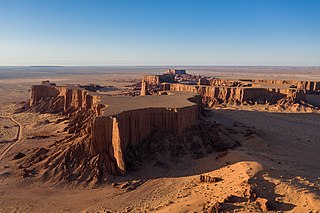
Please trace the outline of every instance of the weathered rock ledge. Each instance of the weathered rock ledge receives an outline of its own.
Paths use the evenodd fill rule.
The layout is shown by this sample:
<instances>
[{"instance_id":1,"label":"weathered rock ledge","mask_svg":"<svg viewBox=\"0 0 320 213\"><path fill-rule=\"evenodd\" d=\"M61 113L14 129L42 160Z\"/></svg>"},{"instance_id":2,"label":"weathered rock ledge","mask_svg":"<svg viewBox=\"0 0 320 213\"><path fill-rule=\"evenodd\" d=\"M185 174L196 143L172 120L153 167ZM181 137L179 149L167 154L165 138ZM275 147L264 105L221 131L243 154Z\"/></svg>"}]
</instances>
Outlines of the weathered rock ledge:
<instances>
[{"instance_id":1,"label":"weathered rock ledge","mask_svg":"<svg viewBox=\"0 0 320 213\"><path fill-rule=\"evenodd\" d=\"M72 112L76 111L80 109L90 110L94 111L98 116L103 105L99 104L100 97L89 92L89 91L81 89L77 89L76 87L70 86L56 86L53 84L42 84L40 85L33 85L31 89L30 105L38 112L49 112L54 113L63 112L67 113L68 112Z\"/></svg>"},{"instance_id":2,"label":"weathered rock ledge","mask_svg":"<svg viewBox=\"0 0 320 213\"><path fill-rule=\"evenodd\" d=\"M141 89L141 96L157 93L161 91L186 91L198 94L202 96L202 102L210 107L228 104L244 105L249 104L266 104L290 110L295 109L297 105L305 111L309 111L318 110L319 106L308 103L308 97L306 96L312 95L316 96L320 95L320 82L316 81L277 80L236 79L235 80L225 79L210 77L212 78L191 75L187 74L181 76L164 74L162 75L149 75L142 78Z\"/></svg>"},{"instance_id":3,"label":"weathered rock ledge","mask_svg":"<svg viewBox=\"0 0 320 213\"><path fill-rule=\"evenodd\" d=\"M205 103L209 104L210 102L219 103L217 104L232 102L240 104L245 103L267 103L274 104L278 101L283 98L306 101L305 93L303 91L295 89L283 89L261 88L239 87L210 86L202 85L192 85L174 84L170 84L170 91L188 91L200 94L202 97Z\"/></svg>"}]
</instances>

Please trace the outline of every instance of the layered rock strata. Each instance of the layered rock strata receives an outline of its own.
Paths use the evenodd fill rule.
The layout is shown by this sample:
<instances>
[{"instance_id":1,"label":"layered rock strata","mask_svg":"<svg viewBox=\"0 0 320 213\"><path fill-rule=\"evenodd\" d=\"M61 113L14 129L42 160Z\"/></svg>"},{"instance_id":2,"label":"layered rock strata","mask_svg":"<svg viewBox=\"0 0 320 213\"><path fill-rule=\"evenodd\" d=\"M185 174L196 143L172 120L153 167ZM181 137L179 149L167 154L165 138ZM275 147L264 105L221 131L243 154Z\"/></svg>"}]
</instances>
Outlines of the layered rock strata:
<instances>
[{"instance_id":1,"label":"layered rock strata","mask_svg":"<svg viewBox=\"0 0 320 213\"><path fill-rule=\"evenodd\" d=\"M320 81L307 81L289 80L258 80L254 79L256 80L252 80L252 82L259 83L263 83L279 85L290 85L294 86L299 90L304 90L309 94L317 93L318 95L320 92Z\"/></svg>"},{"instance_id":2,"label":"layered rock strata","mask_svg":"<svg viewBox=\"0 0 320 213\"><path fill-rule=\"evenodd\" d=\"M109 116L100 116L95 118L93 126L93 146L98 154L108 153L112 160L116 162L118 173L122 175L126 175L126 165L124 153L126 152L128 146L138 146L153 134L158 131L169 132L178 135L191 126L197 124L198 110L197 106L190 106L177 109L165 108L151 108L125 111L115 115Z\"/></svg>"},{"instance_id":3,"label":"layered rock strata","mask_svg":"<svg viewBox=\"0 0 320 213\"><path fill-rule=\"evenodd\" d=\"M171 74L165 74L161 75L146 75L142 77L142 81L145 82L150 85L154 85L159 84L165 82L169 83L173 83L175 80L175 75Z\"/></svg>"},{"instance_id":4,"label":"layered rock strata","mask_svg":"<svg viewBox=\"0 0 320 213\"><path fill-rule=\"evenodd\" d=\"M198 81L196 85L193 78L187 79L182 83L176 82L169 82L161 81L161 76L167 76L165 75L160 75L152 76L150 75L143 78L144 86L141 91L141 95L153 94L159 91L164 91L168 90L173 91L186 91L199 94L202 96L203 103L210 106L217 105L224 103L230 103L243 104L247 103L252 104L258 103L259 104L272 104L272 105L281 103L281 100L285 100L289 103L305 104L307 101L307 94L320 94L320 82L302 81L270 80L261 80L243 79L237 80L214 78L198 77Z\"/></svg>"},{"instance_id":5,"label":"layered rock strata","mask_svg":"<svg viewBox=\"0 0 320 213\"><path fill-rule=\"evenodd\" d=\"M264 87L270 87L270 88L274 87L276 90L277 86L281 86L280 87L286 86L294 88L305 91L308 94L315 94L313 93L319 94L320 92L320 81L309 81L287 80L278 80L256 79L246 79L234 80L228 79L214 78L209 80L201 82L202 85L219 86L241 87L242 86L250 86L254 85L259 86L259 84L264 84Z\"/></svg>"},{"instance_id":6,"label":"layered rock strata","mask_svg":"<svg viewBox=\"0 0 320 213\"><path fill-rule=\"evenodd\" d=\"M194 85L174 84L170 84L170 91L186 91L200 94L205 102L207 103L211 101L217 101L218 103L229 102L233 102L241 104L242 103L256 103L254 102L263 103L268 103L275 104L279 100L283 98L288 98L296 100L301 100L305 101L306 99L305 93L303 91L295 89L269 89L261 88L239 87L234 87L212 86Z\"/></svg>"},{"instance_id":7,"label":"layered rock strata","mask_svg":"<svg viewBox=\"0 0 320 213\"><path fill-rule=\"evenodd\" d=\"M90 110L94 111L98 115L101 107L104 107L100 104L99 106L99 96L91 94L90 92L70 86L60 86L48 85L42 84L44 85L33 85L31 91L30 106L36 106L43 105L43 109L39 108L36 110L46 112L70 112L82 109ZM47 105L43 104L47 102Z\"/></svg>"},{"instance_id":8,"label":"layered rock strata","mask_svg":"<svg viewBox=\"0 0 320 213\"><path fill-rule=\"evenodd\" d=\"M164 74L162 75L146 75L142 77L141 86L141 90L140 95L142 96L156 94L158 90L159 91L166 89L170 89L168 88L163 88L166 82L167 83L171 83L175 82L175 75L171 74Z\"/></svg>"}]
</instances>

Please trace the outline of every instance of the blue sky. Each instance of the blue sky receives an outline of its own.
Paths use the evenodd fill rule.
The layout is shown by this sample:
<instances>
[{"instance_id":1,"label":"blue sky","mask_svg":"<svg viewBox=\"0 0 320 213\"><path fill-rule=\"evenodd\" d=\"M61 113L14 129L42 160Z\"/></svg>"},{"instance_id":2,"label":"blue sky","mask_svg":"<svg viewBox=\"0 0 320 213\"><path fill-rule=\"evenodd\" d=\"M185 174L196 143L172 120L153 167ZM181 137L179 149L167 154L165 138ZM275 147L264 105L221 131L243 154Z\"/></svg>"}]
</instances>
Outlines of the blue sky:
<instances>
[{"instance_id":1,"label":"blue sky","mask_svg":"<svg viewBox=\"0 0 320 213\"><path fill-rule=\"evenodd\" d=\"M1 0L0 5L0 65L302 65L320 65L320 1L316 0L85 0Z\"/></svg>"}]
</instances>

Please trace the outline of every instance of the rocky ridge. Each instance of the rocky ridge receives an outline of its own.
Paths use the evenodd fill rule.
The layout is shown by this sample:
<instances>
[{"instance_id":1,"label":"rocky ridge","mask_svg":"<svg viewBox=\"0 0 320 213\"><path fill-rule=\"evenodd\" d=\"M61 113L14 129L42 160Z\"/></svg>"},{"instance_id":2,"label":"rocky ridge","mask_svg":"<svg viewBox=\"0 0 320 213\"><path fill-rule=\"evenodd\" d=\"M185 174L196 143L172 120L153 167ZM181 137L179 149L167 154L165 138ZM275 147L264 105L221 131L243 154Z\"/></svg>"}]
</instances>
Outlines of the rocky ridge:
<instances>
[{"instance_id":1,"label":"rocky ridge","mask_svg":"<svg viewBox=\"0 0 320 213\"><path fill-rule=\"evenodd\" d=\"M320 82L308 81L265 80L233 80L216 78L208 79L199 77L197 85L193 84L174 82L161 81L158 75L157 81L151 81L151 75L147 78L143 79L144 86L140 95L154 94L158 91L168 90L173 91L186 91L201 94L203 103L209 107L218 106L229 104L241 105L252 104L265 104L280 108L283 110L294 111L298 108L301 111L312 111L319 110L320 107L307 103L307 94L319 94L320 90ZM260 83L267 84L269 86L261 86ZM251 86L254 84L259 86Z\"/></svg>"}]
</instances>

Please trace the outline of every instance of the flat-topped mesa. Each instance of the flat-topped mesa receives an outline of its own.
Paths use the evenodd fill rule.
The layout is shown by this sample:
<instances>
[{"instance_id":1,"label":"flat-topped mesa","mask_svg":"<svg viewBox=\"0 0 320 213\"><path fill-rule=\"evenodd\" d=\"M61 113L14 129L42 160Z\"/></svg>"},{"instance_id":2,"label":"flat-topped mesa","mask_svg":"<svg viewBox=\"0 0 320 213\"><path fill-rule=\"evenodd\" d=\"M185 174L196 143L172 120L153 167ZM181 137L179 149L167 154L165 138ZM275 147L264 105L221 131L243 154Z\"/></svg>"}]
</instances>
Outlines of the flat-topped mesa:
<instances>
[{"instance_id":1,"label":"flat-topped mesa","mask_svg":"<svg viewBox=\"0 0 320 213\"><path fill-rule=\"evenodd\" d=\"M143 141L150 137L157 131L171 133L175 135L180 134L185 130L190 127L197 124L198 118L198 106L188 106L190 107L174 108L150 108L125 111L115 115L109 116L100 116L95 118L93 128L93 145L97 154L108 153L110 157L116 164L117 170L117 174L125 175L127 170L125 155L128 147L136 146L140 146Z\"/></svg>"},{"instance_id":2,"label":"flat-topped mesa","mask_svg":"<svg viewBox=\"0 0 320 213\"><path fill-rule=\"evenodd\" d=\"M187 129L198 123L199 109L201 106L201 97L191 93L181 92L177 92L172 94L166 95L140 96L136 97L102 97L102 103L109 103L107 107L102 110L101 116L96 117L93 123L93 145L97 154L108 153L113 162L115 162L117 169L117 174L125 175L127 170L126 162L125 158L128 147L139 146L156 132L165 132L177 135L181 134Z\"/></svg>"},{"instance_id":3,"label":"flat-topped mesa","mask_svg":"<svg viewBox=\"0 0 320 213\"><path fill-rule=\"evenodd\" d=\"M69 179L81 181L94 178L99 181L107 179L108 175L125 175L128 169L126 157L129 147L138 147L143 144L145 140L149 138L157 132L164 132L176 135L182 134L187 129L198 124L199 118L199 110L201 106L201 97L192 93L182 92L177 92L166 95L141 96L135 97L121 96L113 97L88 91L82 88L74 86L57 86L52 84L32 85L30 107L41 112L58 112L59 110L63 112L74 112L70 118L69 127L73 129L73 134L72 139L68 138L62 143L50 148L44 154L43 160L45 169L45 178L59 175L58 180ZM31 167L35 165L35 160L40 158L30 156L24 163L24 167ZM45 166L48 156L58 156L50 159L53 165L62 165L58 168L50 167ZM62 166L64 161L69 162L73 162L71 168ZM98 113L85 113L86 110L91 112L92 110ZM33 155L37 155L41 151L36 151ZM77 128L76 132L73 128Z\"/></svg>"},{"instance_id":4,"label":"flat-topped mesa","mask_svg":"<svg viewBox=\"0 0 320 213\"><path fill-rule=\"evenodd\" d=\"M306 101L306 94L317 93L320 85L316 82L281 81L255 80L237 80L214 78L208 78L198 77L196 85L191 77L187 81L179 82L169 82L149 81L149 84L145 84L141 92L144 96L152 87L152 90L158 89L158 91L164 90L177 91L186 91L201 94L204 103L209 105L233 102L238 104L247 103L256 103L265 104L263 103L275 104L280 100L285 98L286 99L296 101ZM153 79L150 75L148 79Z\"/></svg>"}]
</instances>

